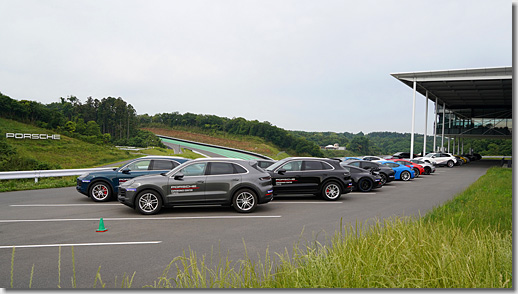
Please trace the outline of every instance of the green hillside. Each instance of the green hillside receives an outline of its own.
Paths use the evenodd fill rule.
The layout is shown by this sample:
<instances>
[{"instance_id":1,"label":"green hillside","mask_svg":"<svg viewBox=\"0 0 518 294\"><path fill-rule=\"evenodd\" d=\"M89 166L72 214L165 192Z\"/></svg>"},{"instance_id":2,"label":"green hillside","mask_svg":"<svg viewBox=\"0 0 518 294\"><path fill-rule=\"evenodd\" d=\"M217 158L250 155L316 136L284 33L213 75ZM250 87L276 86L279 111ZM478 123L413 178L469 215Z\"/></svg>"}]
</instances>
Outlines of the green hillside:
<instances>
[{"instance_id":1,"label":"green hillside","mask_svg":"<svg viewBox=\"0 0 518 294\"><path fill-rule=\"evenodd\" d=\"M121 151L112 146L91 144L83 141L62 135L60 140L37 140L6 138L6 133L56 134L56 133L50 130L4 118L0 118L0 171L10 170L43 169L59 169L82 168L93 167L137 157L131 154L127 151Z\"/></svg>"}]
</instances>

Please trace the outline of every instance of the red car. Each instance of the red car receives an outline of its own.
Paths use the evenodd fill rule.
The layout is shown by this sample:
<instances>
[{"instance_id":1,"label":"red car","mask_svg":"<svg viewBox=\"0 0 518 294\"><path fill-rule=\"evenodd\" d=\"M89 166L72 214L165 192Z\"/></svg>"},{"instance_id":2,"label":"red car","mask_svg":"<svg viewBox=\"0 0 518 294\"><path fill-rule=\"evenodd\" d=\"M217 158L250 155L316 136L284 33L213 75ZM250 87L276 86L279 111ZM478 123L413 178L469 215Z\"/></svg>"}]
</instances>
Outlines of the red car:
<instances>
[{"instance_id":1,"label":"red car","mask_svg":"<svg viewBox=\"0 0 518 294\"><path fill-rule=\"evenodd\" d=\"M393 161L406 166L414 170L415 174L415 177L420 177L418 176L425 173L425 170L423 166L414 163L404 159L390 159L388 160Z\"/></svg>"}]
</instances>

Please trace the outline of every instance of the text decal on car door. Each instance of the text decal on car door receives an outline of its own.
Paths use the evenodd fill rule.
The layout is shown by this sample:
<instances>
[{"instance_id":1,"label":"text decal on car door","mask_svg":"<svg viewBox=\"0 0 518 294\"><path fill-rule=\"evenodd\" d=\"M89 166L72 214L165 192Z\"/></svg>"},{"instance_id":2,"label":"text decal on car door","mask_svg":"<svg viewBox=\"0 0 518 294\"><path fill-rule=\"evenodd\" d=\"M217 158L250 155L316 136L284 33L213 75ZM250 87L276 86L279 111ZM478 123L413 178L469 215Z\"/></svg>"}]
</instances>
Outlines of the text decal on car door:
<instances>
[{"instance_id":1,"label":"text decal on car door","mask_svg":"<svg viewBox=\"0 0 518 294\"><path fill-rule=\"evenodd\" d=\"M176 194L174 193L187 192L192 192L196 189L198 189L200 188L195 185L183 185L179 186L171 186L171 193Z\"/></svg>"},{"instance_id":2,"label":"text decal on car door","mask_svg":"<svg viewBox=\"0 0 518 294\"><path fill-rule=\"evenodd\" d=\"M289 184L293 184L291 183L296 182L298 181L294 178L287 178L283 179L276 179L276 184L278 185Z\"/></svg>"}]
</instances>

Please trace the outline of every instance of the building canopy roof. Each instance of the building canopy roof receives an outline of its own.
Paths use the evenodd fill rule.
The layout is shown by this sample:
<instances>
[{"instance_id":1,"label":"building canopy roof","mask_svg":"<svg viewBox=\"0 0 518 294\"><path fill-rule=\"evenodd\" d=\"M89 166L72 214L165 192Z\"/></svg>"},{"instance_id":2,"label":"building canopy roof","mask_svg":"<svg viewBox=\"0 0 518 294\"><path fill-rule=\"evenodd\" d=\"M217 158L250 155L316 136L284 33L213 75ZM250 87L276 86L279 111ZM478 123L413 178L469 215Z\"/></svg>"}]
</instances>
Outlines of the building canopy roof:
<instances>
[{"instance_id":1,"label":"building canopy roof","mask_svg":"<svg viewBox=\"0 0 518 294\"><path fill-rule=\"evenodd\" d=\"M428 98L434 102L437 98L440 104L444 103L447 109L452 111L461 117L468 118L479 118L483 117L490 118L512 118L512 67L496 67L492 68L484 68L453 70L431 71L400 73L390 74L413 89L413 82L416 81L416 90L424 96L428 93Z\"/></svg>"}]
</instances>

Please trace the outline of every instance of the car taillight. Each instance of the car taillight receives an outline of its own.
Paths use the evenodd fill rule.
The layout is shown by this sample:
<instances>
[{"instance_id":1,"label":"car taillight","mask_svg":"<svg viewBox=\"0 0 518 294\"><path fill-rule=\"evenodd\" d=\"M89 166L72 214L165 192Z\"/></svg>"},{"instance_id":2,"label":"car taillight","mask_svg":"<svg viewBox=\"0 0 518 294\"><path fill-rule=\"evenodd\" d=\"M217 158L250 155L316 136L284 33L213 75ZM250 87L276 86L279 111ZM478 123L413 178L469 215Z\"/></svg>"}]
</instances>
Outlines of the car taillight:
<instances>
[{"instance_id":1,"label":"car taillight","mask_svg":"<svg viewBox=\"0 0 518 294\"><path fill-rule=\"evenodd\" d=\"M267 177L263 177L259 178L259 180L264 181L271 181L272 177L271 179L271 176L265 176Z\"/></svg>"}]
</instances>

